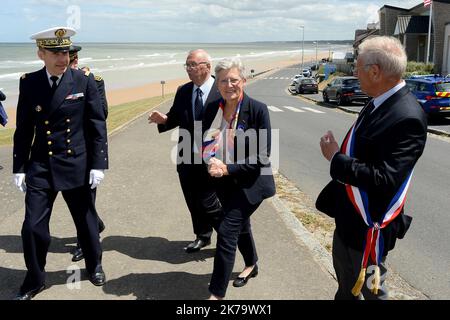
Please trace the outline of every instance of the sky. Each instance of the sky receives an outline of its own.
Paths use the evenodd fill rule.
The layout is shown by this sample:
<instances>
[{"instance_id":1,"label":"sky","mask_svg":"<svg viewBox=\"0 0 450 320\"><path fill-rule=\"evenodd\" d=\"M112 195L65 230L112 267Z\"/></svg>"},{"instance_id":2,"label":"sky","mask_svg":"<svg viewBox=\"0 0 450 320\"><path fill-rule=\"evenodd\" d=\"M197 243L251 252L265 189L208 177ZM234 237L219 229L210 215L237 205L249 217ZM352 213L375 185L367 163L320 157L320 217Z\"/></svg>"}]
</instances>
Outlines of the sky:
<instances>
[{"instance_id":1,"label":"sky","mask_svg":"<svg viewBox=\"0 0 450 320\"><path fill-rule=\"evenodd\" d=\"M397 6L408 9L421 3L421 0L380 1L376 0L200 0L30 0L2 0L0 11L0 42L30 42L29 38L31 34L55 26L72 26L77 30L76 41L81 42L239 42L272 41L300 41L304 35L304 41L323 40L352 40L356 29L364 29L369 23L378 21L378 9L385 5Z\"/></svg>"}]
</instances>

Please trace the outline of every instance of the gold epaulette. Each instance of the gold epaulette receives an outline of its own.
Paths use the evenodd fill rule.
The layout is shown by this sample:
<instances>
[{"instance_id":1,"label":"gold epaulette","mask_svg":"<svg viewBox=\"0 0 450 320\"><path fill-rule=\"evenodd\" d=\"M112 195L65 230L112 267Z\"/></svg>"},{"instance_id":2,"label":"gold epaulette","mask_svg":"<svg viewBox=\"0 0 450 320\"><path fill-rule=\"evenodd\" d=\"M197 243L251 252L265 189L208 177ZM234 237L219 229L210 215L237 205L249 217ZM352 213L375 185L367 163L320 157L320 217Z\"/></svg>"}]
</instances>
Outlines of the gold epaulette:
<instances>
[{"instance_id":1,"label":"gold epaulette","mask_svg":"<svg viewBox=\"0 0 450 320\"><path fill-rule=\"evenodd\" d=\"M86 71L85 72L85 76L89 76L91 72L88 70Z\"/></svg>"},{"instance_id":2,"label":"gold epaulette","mask_svg":"<svg viewBox=\"0 0 450 320\"><path fill-rule=\"evenodd\" d=\"M100 76L96 75L94 76L95 80L95 81L99 82L103 80L104 79Z\"/></svg>"},{"instance_id":3,"label":"gold epaulette","mask_svg":"<svg viewBox=\"0 0 450 320\"><path fill-rule=\"evenodd\" d=\"M22 80L25 79L27 74L26 73L22 75L21 78Z\"/></svg>"}]
</instances>

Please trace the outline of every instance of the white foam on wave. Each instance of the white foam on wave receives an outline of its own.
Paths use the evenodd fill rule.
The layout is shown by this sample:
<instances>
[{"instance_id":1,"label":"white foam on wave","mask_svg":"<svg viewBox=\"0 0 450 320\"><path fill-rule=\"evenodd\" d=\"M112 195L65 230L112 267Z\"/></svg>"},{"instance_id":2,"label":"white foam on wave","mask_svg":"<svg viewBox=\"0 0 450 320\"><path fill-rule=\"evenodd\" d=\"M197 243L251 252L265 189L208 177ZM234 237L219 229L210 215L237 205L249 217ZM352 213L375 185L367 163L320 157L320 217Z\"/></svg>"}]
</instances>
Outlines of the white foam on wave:
<instances>
[{"instance_id":1,"label":"white foam on wave","mask_svg":"<svg viewBox=\"0 0 450 320\"><path fill-rule=\"evenodd\" d=\"M116 66L112 65L107 68L104 69L100 68L97 69L98 72L102 72L121 71L135 70L136 69L151 68L168 65L175 65L180 63L179 61L175 60L170 60L170 61L155 63L149 63L147 64L143 62L136 64L124 66Z\"/></svg>"},{"instance_id":2,"label":"white foam on wave","mask_svg":"<svg viewBox=\"0 0 450 320\"><path fill-rule=\"evenodd\" d=\"M12 73L1 75L0 76L0 80L17 80L26 72L18 72L16 73Z\"/></svg>"}]
</instances>

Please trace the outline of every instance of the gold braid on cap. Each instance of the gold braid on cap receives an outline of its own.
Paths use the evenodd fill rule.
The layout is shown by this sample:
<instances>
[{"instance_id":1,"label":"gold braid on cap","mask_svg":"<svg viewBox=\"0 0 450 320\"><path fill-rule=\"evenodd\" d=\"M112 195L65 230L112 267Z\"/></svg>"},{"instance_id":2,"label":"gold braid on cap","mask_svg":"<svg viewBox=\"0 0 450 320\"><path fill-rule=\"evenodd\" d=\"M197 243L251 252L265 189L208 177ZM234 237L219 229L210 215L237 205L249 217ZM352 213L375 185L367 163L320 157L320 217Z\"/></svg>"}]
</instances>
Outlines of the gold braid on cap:
<instances>
[{"instance_id":1,"label":"gold braid on cap","mask_svg":"<svg viewBox=\"0 0 450 320\"><path fill-rule=\"evenodd\" d=\"M37 44L38 47L43 48L60 48L69 46L72 44L72 40L71 42L70 38L56 38L58 39L53 38L51 39L42 39L36 40Z\"/></svg>"}]
</instances>

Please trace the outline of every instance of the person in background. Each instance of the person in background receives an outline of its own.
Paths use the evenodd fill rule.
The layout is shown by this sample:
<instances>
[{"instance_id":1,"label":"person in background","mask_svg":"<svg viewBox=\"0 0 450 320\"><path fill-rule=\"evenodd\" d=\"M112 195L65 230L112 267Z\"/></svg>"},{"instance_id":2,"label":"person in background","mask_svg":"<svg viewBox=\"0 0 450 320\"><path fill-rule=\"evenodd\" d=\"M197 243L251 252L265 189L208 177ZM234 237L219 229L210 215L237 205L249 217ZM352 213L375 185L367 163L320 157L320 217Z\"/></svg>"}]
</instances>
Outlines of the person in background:
<instances>
[{"instance_id":1,"label":"person in background","mask_svg":"<svg viewBox=\"0 0 450 320\"><path fill-rule=\"evenodd\" d=\"M90 68L86 67L80 69L78 61L79 61L78 52L82 50L82 46L71 45L69 52L69 64L70 68L78 70L79 69L85 72L90 73ZM100 76L95 75L94 78L97 85L97 89L99 93L104 113L105 120L107 119L108 111L108 106L106 98L105 86L104 81ZM103 232L105 228L105 225L101 218L100 218L96 209L96 198L97 188L92 188L91 193L92 207L94 211L98 218L99 227L99 233ZM72 260L74 262L81 261L84 257L83 252L79 243L77 240L77 245L73 253Z\"/></svg>"},{"instance_id":2,"label":"person in background","mask_svg":"<svg viewBox=\"0 0 450 320\"><path fill-rule=\"evenodd\" d=\"M427 134L427 123L425 114L415 98L410 92L402 77L407 65L407 58L404 48L397 38L381 36L368 39L360 45L356 72L361 84L361 89L369 96L373 98L363 110L339 147L331 131L327 132L320 140L321 151L330 164L330 172L332 180L320 193L316 202L317 209L334 218L336 225L333 241L332 258L338 281L338 288L334 299L345 300L358 299L383 300L388 298L388 293L384 283L387 275L386 260L388 252L394 248L397 239L403 238L409 227L412 218L403 213L406 195L414 167L424 150Z\"/></svg>"},{"instance_id":3,"label":"person in background","mask_svg":"<svg viewBox=\"0 0 450 320\"><path fill-rule=\"evenodd\" d=\"M2 91L0 89L0 124L4 127L5 127L8 121L8 117L4 108L1 102L5 100L6 98L6 97Z\"/></svg>"},{"instance_id":4,"label":"person in background","mask_svg":"<svg viewBox=\"0 0 450 320\"><path fill-rule=\"evenodd\" d=\"M216 200L210 198L208 205L213 206L215 202L222 211L222 218L219 224L215 225L217 232L217 241L213 272L209 286L210 300L224 299L228 285L234 265L237 247L243 256L245 264L244 269L233 283L234 287L241 287L247 284L248 280L258 274L258 258L251 228L250 217L257 209L264 199L271 197L275 194L275 185L269 159L271 148L271 129L269 113L266 105L253 99L244 93L246 78L244 66L238 58L220 60L215 69L216 79L220 93L223 98L218 106L207 111L205 118L205 126L211 128L205 135L203 150L204 159L208 162L208 173L216 179Z\"/></svg>"}]
</instances>

